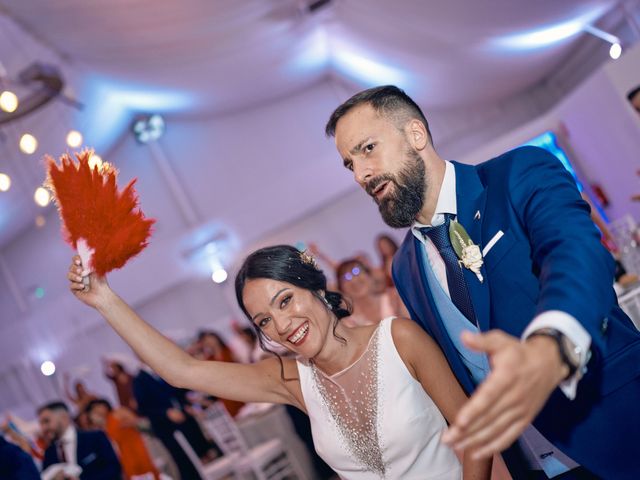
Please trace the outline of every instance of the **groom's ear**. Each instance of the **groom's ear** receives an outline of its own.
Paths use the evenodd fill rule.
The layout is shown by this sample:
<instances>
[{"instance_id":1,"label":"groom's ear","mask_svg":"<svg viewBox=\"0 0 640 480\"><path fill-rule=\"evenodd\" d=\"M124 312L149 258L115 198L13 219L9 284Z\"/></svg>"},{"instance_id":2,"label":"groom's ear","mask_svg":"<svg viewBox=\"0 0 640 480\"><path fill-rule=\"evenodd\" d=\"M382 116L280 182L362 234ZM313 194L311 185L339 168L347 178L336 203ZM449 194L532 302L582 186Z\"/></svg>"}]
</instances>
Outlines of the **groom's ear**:
<instances>
[{"instance_id":1,"label":"groom's ear","mask_svg":"<svg viewBox=\"0 0 640 480\"><path fill-rule=\"evenodd\" d=\"M405 133L410 144L415 150L419 151L425 149L429 144L429 136L427 131L424 125L420 120L416 119L410 119L405 126Z\"/></svg>"}]
</instances>

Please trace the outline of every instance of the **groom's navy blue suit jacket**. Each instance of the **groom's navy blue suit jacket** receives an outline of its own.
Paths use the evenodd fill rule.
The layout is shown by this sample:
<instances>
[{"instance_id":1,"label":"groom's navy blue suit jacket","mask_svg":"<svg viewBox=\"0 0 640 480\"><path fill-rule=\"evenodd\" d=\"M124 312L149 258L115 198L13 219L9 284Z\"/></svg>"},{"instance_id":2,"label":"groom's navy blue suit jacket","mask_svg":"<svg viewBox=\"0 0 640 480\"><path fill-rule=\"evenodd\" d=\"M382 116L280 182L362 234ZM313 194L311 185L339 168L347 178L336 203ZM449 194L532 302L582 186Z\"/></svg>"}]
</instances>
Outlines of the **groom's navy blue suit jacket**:
<instances>
[{"instance_id":1,"label":"groom's navy blue suit jacket","mask_svg":"<svg viewBox=\"0 0 640 480\"><path fill-rule=\"evenodd\" d=\"M614 260L600 242L600 235L590 217L588 205L582 199L571 176L556 157L537 147L522 147L476 166L470 166L454 162L456 178L457 218L481 250L500 230L505 233L484 257L482 284L471 271L464 269L480 330L500 329L519 338L536 314L551 310L567 312L579 321L592 337L592 353L587 372L579 384L576 399L570 400L557 388L534 423L547 439L579 463L603 478L637 478L637 455L640 438L640 334L618 306L613 288ZM469 394L475 389L472 379L448 336L426 281L421 243L409 231L394 259L393 272L396 286L410 314L439 344L459 382ZM508 466L512 472L519 470L513 462Z\"/></svg>"}]
</instances>

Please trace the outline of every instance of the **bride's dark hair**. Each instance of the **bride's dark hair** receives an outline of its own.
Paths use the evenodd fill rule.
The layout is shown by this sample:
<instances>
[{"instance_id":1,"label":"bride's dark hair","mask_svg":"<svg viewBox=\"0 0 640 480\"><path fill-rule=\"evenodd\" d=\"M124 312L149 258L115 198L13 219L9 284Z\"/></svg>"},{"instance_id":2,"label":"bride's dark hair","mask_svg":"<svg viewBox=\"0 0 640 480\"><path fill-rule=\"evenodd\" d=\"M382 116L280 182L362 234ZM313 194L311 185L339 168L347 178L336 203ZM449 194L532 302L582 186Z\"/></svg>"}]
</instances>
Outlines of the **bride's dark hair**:
<instances>
[{"instance_id":1,"label":"bride's dark hair","mask_svg":"<svg viewBox=\"0 0 640 480\"><path fill-rule=\"evenodd\" d=\"M336 337L345 340L335 334L335 329L339 320L351 314L351 308L340 293L332 291L327 291L327 279L323 272L319 269L310 255L288 245L278 245L260 249L250 254L243 263L235 279L235 291L238 304L249 320L257 333L260 344L263 350L273 353L265 347L264 335L259 327L252 321L243 301L243 291L247 281L261 278L281 281L308 290L324 304L325 300L334 316L333 332ZM320 292L324 292L324 299L322 297Z\"/></svg>"}]
</instances>

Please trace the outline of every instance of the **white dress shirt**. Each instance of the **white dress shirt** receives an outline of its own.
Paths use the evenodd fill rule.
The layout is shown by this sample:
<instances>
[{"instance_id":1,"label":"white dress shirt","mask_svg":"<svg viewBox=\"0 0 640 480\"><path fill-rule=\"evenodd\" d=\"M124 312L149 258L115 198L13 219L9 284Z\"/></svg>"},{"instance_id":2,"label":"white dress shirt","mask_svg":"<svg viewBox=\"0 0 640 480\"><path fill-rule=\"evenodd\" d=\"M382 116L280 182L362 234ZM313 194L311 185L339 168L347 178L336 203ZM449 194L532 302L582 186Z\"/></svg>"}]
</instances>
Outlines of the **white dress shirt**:
<instances>
[{"instance_id":1,"label":"white dress shirt","mask_svg":"<svg viewBox=\"0 0 640 480\"><path fill-rule=\"evenodd\" d=\"M522 336L523 341L535 331L544 328L552 328L556 329L566 336L581 351L581 359L580 366L574 375L561 383L560 388L569 399L575 398L577 385L583 373L583 369L588 360L588 354L591 342L591 337L584 327L572 316L565 312L557 310L550 310L540 314L534 318L525 330ZM450 296L446 275L446 267L443 259L434 244L420 232L420 228L440 225L445 222L445 214L457 215L456 185L455 168L451 162L446 161L445 173L439 194L435 210L430 225L425 225L415 222L411 228L413 234L425 247L428 259L435 275L445 292Z\"/></svg>"},{"instance_id":2,"label":"white dress shirt","mask_svg":"<svg viewBox=\"0 0 640 480\"><path fill-rule=\"evenodd\" d=\"M69 425L58 442L60 442L65 455L67 465L68 464L77 465L77 432L75 428L71 425Z\"/></svg>"}]
</instances>

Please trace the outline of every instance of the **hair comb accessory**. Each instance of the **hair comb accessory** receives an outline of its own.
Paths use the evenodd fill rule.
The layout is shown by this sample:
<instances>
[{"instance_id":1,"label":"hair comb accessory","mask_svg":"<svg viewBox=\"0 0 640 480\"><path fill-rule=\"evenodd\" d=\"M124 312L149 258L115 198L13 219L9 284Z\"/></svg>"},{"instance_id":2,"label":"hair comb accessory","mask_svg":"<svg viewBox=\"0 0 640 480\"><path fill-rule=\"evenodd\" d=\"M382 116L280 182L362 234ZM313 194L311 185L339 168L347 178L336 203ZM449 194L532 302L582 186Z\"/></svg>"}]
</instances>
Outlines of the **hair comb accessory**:
<instances>
[{"instance_id":1,"label":"hair comb accessory","mask_svg":"<svg viewBox=\"0 0 640 480\"><path fill-rule=\"evenodd\" d=\"M313 266L315 269L319 269L318 265L314 257L305 250L299 253L301 261L306 264Z\"/></svg>"}]
</instances>

